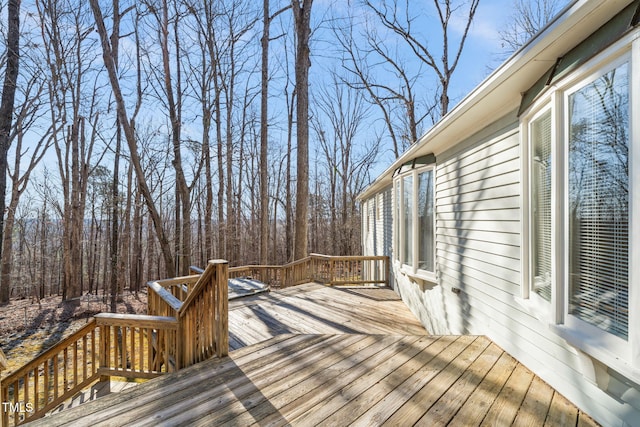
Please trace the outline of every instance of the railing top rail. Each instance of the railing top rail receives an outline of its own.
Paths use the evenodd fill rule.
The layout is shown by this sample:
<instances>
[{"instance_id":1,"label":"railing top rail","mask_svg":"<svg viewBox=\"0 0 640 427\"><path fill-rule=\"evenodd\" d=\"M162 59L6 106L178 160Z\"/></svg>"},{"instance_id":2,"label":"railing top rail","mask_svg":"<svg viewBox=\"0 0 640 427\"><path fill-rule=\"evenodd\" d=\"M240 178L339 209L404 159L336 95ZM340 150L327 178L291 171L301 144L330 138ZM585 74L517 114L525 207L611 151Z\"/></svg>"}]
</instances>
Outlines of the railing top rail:
<instances>
[{"instance_id":1,"label":"railing top rail","mask_svg":"<svg viewBox=\"0 0 640 427\"><path fill-rule=\"evenodd\" d=\"M250 269L266 269L281 268L284 266L278 265L257 265L251 264L253 265L245 265L241 266L231 267L229 269L230 272L243 270Z\"/></svg>"},{"instance_id":2,"label":"railing top rail","mask_svg":"<svg viewBox=\"0 0 640 427\"><path fill-rule=\"evenodd\" d=\"M8 361L4 353L0 347L0 371L5 370L8 365Z\"/></svg>"},{"instance_id":3,"label":"railing top rail","mask_svg":"<svg viewBox=\"0 0 640 427\"><path fill-rule=\"evenodd\" d=\"M149 283L157 283L163 287L167 287L178 284L195 283L199 278L201 274L192 274L194 275L182 276L173 278L165 279L155 280Z\"/></svg>"},{"instance_id":4,"label":"railing top rail","mask_svg":"<svg viewBox=\"0 0 640 427\"><path fill-rule=\"evenodd\" d=\"M179 311L183 304L178 298L173 295L168 291L157 281L153 281L148 283L148 288L155 292L157 294L173 309L177 312Z\"/></svg>"},{"instance_id":5,"label":"railing top rail","mask_svg":"<svg viewBox=\"0 0 640 427\"><path fill-rule=\"evenodd\" d=\"M189 270L193 273L191 274L199 275L203 273L205 271L202 268L194 265L193 265L189 267Z\"/></svg>"},{"instance_id":6,"label":"railing top rail","mask_svg":"<svg viewBox=\"0 0 640 427\"><path fill-rule=\"evenodd\" d=\"M178 320L174 317L166 316L158 316L138 314L114 313L100 313L95 315L97 325L124 326L147 328L157 328L165 323L168 329L176 328L178 324Z\"/></svg>"},{"instance_id":7,"label":"railing top rail","mask_svg":"<svg viewBox=\"0 0 640 427\"><path fill-rule=\"evenodd\" d=\"M96 324L95 318L91 318L86 325L77 331L58 342L53 346L38 355L25 365L10 374L2 380L2 384L8 384L25 375L35 365L46 359L59 353L59 349L67 346L88 333L91 329L95 328Z\"/></svg>"},{"instance_id":8,"label":"railing top rail","mask_svg":"<svg viewBox=\"0 0 640 427\"><path fill-rule=\"evenodd\" d=\"M317 258L331 260L329 259L340 260L348 260L352 261L363 260L384 260L388 258L387 256L376 256L354 255L337 256L335 255L326 255L313 253L309 255L312 258Z\"/></svg>"},{"instance_id":9,"label":"railing top rail","mask_svg":"<svg viewBox=\"0 0 640 427\"><path fill-rule=\"evenodd\" d=\"M178 317L182 317L191 303L197 296L201 291L207 284L209 278L213 273L214 269L217 264L228 264L227 260L208 260L207 266L202 274L200 275L198 280L189 294L183 302L181 306L177 312Z\"/></svg>"}]
</instances>

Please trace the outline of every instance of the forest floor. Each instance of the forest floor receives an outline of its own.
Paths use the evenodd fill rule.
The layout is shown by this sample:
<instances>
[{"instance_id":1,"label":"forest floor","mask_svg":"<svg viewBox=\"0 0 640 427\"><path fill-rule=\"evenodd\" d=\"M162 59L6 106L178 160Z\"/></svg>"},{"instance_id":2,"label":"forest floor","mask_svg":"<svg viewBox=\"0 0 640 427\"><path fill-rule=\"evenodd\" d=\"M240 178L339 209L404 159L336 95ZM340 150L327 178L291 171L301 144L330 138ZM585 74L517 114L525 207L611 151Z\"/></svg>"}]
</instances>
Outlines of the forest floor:
<instances>
[{"instance_id":1,"label":"forest floor","mask_svg":"<svg viewBox=\"0 0 640 427\"><path fill-rule=\"evenodd\" d=\"M3 377L30 361L35 356L49 348L60 340L76 331L86 324L91 317L100 312L109 312L109 297L100 295L86 295L77 300L63 302L61 296L53 296L38 300L29 298L17 300L11 300L9 304L0 307L0 345L8 360L9 365L6 371L2 372ZM121 313L146 314L147 302L146 290L136 293L126 292L118 298L117 312Z\"/></svg>"}]
</instances>

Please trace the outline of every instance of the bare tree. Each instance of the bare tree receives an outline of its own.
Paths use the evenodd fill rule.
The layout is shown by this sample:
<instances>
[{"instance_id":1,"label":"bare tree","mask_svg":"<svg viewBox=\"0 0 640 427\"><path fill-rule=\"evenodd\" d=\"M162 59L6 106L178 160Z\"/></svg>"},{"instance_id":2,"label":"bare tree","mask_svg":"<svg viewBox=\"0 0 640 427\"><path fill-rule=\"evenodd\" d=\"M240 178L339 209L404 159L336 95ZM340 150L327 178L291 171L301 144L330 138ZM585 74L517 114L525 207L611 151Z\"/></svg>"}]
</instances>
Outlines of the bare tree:
<instances>
[{"instance_id":1,"label":"bare tree","mask_svg":"<svg viewBox=\"0 0 640 427\"><path fill-rule=\"evenodd\" d=\"M42 104L40 98L43 93L45 84L41 77L40 69L36 67L22 87L22 102L17 109L15 123L10 140L15 142L15 154L12 168L7 171L11 181L11 192L4 225L4 232L2 246L2 283L10 283L11 279L14 236L14 228L18 206L22 195L26 190L33 172L36 167L41 161L50 145L51 139L51 127L44 130L38 140L29 149L24 141L26 131L37 132L34 125L40 117ZM28 158L26 167L23 162L24 158Z\"/></svg>"},{"instance_id":2,"label":"bare tree","mask_svg":"<svg viewBox=\"0 0 640 427\"><path fill-rule=\"evenodd\" d=\"M6 69L4 79L2 97L0 104L0 242L3 241L4 218L5 206L6 182L7 155L10 143L10 135L14 111L14 103L19 71L20 45L20 0L9 0L7 6L8 21L7 36L7 50ZM9 284L2 281L0 284L0 303L6 303L9 299Z\"/></svg>"},{"instance_id":3,"label":"bare tree","mask_svg":"<svg viewBox=\"0 0 640 427\"><path fill-rule=\"evenodd\" d=\"M62 187L63 205L62 212L64 228L64 254L63 299L80 297L83 287L83 233L88 180L91 170L100 116L101 90L98 76L93 70L95 38L90 37L93 27L89 9L67 1L37 0L36 4L42 24L41 28L48 74L47 78L53 140Z\"/></svg>"},{"instance_id":4,"label":"bare tree","mask_svg":"<svg viewBox=\"0 0 640 427\"><path fill-rule=\"evenodd\" d=\"M422 123L427 116L432 116L438 102L432 102L422 108L414 87L417 81L423 77L421 68L411 72L406 68L406 63L397 52L387 47L385 42L386 38L378 34L377 30L368 23L364 24L365 31L362 35L364 46L359 46L355 39L361 36L354 34L355 26L352 17L348 17L347 25L338 25L333 28L336 39L341 46L343 53L343 67L353 75L356 79L344 77L343 82L350 87L362 91L367 94L369 100L373 105L377 106L383 117L387 133L392 143L392 150L395 157L399 156L409 145L416 141L421 128ZM375 64L386 64L394 72L392 79L375 77L377 68Z\"/></svg>"},{"instance_id":5,"label":"bare tree","mask_svg":"<svg viewBox=\"0 0 640 427\"><path fill-rule=\"evenodd\" d=\"M261 91L260 146L260 204L261 208L260 213L260 264L268 264L269 207L268 181L268 127L269 69L269 56L270 26L273 19L292 6L283 7L271 16L270 11L269 0L263 0L263 31L261 41Z\"/></svg>"},{"instance_id":6,"label":"bare tree","mask_svg":"<svg viewBox=\"0 0 640 427\"><path fill-rule=\"evenodd\" d=\"M308 215L309 193L309 126L308 121L309 111L309 83L310 53L309 43L311 34L310 20L313 0L292 0L292 6L296 39L295 73L296 79L296 89L297 102L296 107L297 153L296 212L294 253L294 259L302 259L308 255Z\"/></svg>"},{"instance_id":7,"label":"bare tree","mask_svg":"<svg viewBox=\"0 0 640 427\"><path fill-rule=\"evenodd\" d=\"M388 0L377 4L367 0L363 2L367 7L378 19L382 26L400 38L410 49L418 60L432 70L435 74L439 84L439 118L448 113L450 100L448 92L452 76L457 67L474 17L480 0L459 1L449 0L433 0L433 5L437 13L441 31L442 45L435 49L424 40L415 26L416 16L409 0ZM457 16L461 17L464 23L461 36L456 41L451 34L450 27L452 20Z\"/></svg>"},{"instance_id":8,"label":"bare tree","mask_svg":"<svg viewBox=\"0 0 640 427\"><path fill-rule=\"evenodd\" d=\"M505 26L499 33L502 44L504 49L503 53L505 57L511 55L535 35L564 7L568 4L568 0L513 0L512 12Z\"/></svg>"},{"instance_id":9,"label":"bare tree","mask_svg":"<svg viewBox=\"0 0 640 427\"><path fill-rule=\"evenodd\" d=\"M368 181L368 172L378 153L379 141L362 137L369 110L364 98L364 93L347 85L342 84L342 78L332 72L332 80L323 86L314 99L314 112L311 123L320 146L320 157L317 163L323 165L322 169L326 175L328 188L315 192L316 203L323 203L322 197L328 197L329 249L333 255L352 255L360 243L353 232L360 228L356 226L359 221L356 205L356 196L364 187ZM358 141L367 141L359 144Z\"/></svg>"},{"instance_id":10,"label":"bare tree","mask_svg":"<svg viewBox=\"0 0 640 427\"><path fill-rule=\"evenodd\" d=\"M269 43L271 18L270 17L269 0L263 0L263 31L261 41L261 108L260 112L261 116L260 121L260 202L261 206L260 213L260 251L259 255L260 263L266 265L268 262L268 233L269 229L268 218L269 209L268 180L268 102L269 76Z\"/></svg>"},{"instance_id":11,"label":"bare tree","mask_svg":"<svg viewBox=\"0 0 640 427\"><path fill-rule=\"evenodd\" d=\"M133 122L129 119L117 72L114 61L114 56L107 32L100 6L96 0L89 0L93 12L102 48L103 58L115 100L117 109L118 118L124 131L129 150L130 160L133 166L138 181L138 185L147 206L160 246L167 274L172 277L176 275L172 254L161 216L155 204L152 192L147 184L146 178L137 148L135 132ZM139 108L139 101L133 116L134 118Z\"/></svg>"},{"instance_id":12,"label":"bare tree","mask_svg":"<svg viewBox=\"0 0 640 427\"><path fill-rule=\"evenodd\" d=\"M173 160L172 164L174 169L176 184L176 248L175 253L178 274L187 274L191 258L191 188L187 181L183 165L182 152L183 147L182 140L182 65L179 59L175 61L175 70L171 69L172 58L181 56L180 37L179 38L181 14L177 10L178 6L174 1L172 5L176 10L171 11L171 18L167 0L162 0L160 6L156 7L153 2L146 2L147 8L157 21L159 44L161 48L162 68L161 77L163 90L162 97L165 101L170 123ZM170 41L175 49L175 53L170 52Z\"/></svg>"}]
</instances>

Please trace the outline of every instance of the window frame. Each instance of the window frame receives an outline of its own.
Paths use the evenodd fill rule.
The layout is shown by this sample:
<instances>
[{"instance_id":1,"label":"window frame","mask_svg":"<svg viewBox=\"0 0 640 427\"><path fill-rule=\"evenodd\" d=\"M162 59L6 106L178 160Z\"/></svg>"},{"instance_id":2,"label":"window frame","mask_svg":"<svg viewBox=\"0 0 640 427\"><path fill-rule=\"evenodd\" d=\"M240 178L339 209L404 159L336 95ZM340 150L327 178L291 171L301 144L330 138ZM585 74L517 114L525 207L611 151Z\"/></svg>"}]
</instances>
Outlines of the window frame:
<instances>
[{"instance_id":1,"label":"window frame","mask_svg":"<svg viewBox=\"0 0 640 427\"><path fill-rule=\"evenodd\" d=\"M555 131L558 124L556 110L551 102L546 102L525 120L523 127L523 133L526 137L523 160L527 163L523 167L523 180L526 186L526 202L527 208L523 210L526 217L523 221L527 228L525 233L526 239L523 239L523 247L526 246L526 256L522 258L528 261L523 267L523 283L527 286L523 286L523 298L528 299L547 317L551 315L551 304L557 291L557 283L554 279L557 268L555 261L554 251L556 247L555 222L556 213L552 207L551 216L551 278L551 301L547 301L534 291L535 280L533 259L534 245L533 235L534 231L533 204L534 184L532 163L533 159L534 143L531 137L533 124L545 115L550 113L551 121L551 154L552 158L551 173L551 200L552 206L558 206L554 202L557 196L557 164L554 160L558 142Z\"/></svg>"},{"instance_id":2,"label":"window frame","mask_svg":"<svg viewBox=\"0 0 640 427\"><path fill-rule=\"evenodd\" d=\"M436 282L436 240L437 232L436 227L435 164L425 165L403 172L398 173L394 178L394 202L399 205L395 207L396 217L394 224L394 262L401 272L410 276L432 282ZM420 229L418 206L419 175L427 172L431 173L433 211L432 226L433 234L431 243L433 250L432 262L433 272L419 268L420 257L419 252L423 236ZM407 177L411 177L411 186L410 190L411 200L411 258L410 262L405 262L405 245L407 233L405 221L405 182Z\"/></svg>"},{"instance_id":3,"label":"window frame","mask_svg":"<svg viewBox=\"0 0 640 427\"><path fill-rule=\"evenodd\" d=\"M569 176L570 172L569 163L569 137L570 133L569 118L569 98L592 83L624 64L628 65L629 110L632 103L631 99L632 95L631 89L632 71L631 56L627 53L622 53L605 64L593 68L579 80L567 86L563 90L563 155L562 159L564 172L562 176L562 188L565 208L560 219L563 223L564 236L563 254L565 270L562 279L564 327L580 336L589 337L597 346L601 346L614 354L618 355L624 360L631 361L630 347L632 326L629 315L631 310L627 306L628 326L629 339L625 340L599 328L577 317L569 312L570 294L570 269L569 265L570 249L570 217L568 209L569 203ZM633 170L633 141L631 115L631 111L629 111L629 170ZM629 262L628 293L632 294L631 269L631 253L632 239L629 238ZM632 192L630 190L629 199L629 232L631 236L632 213L631 208ZM630 296L627 303L631 302ZM626 178L631 179L630 175Z\"/></svg>"},{"instance_id":4,"label":"window frame","mask_svg":"<svg viewBox=\"0 0 640 427\"><path fill-rule=\"evenodd\" d=\"M556 83L549 86L523 115L520 124L521 139L522 221L522 281L521 298L515 298L528 312L549 325L554 332L578 350L640 381L640 315L635 308L640 307L640 263L630 262L640 257L640 166L640 106L636 105L640 99L640 80L637 75L640 64L640 38L624 37ZM629 226L628 255L629 259L628 276L628 339L626 340L577 318L569 313L569 214L568 210L569 190L569 126L568 97L626 62L628 67L629 117ZM533 144L530 140L531 123L551 110L552 201L551 235L552 283L551 301L548 302L533 292L532 239L533 227L532 214L532 156Z\"/></svg>"}]
</instances>

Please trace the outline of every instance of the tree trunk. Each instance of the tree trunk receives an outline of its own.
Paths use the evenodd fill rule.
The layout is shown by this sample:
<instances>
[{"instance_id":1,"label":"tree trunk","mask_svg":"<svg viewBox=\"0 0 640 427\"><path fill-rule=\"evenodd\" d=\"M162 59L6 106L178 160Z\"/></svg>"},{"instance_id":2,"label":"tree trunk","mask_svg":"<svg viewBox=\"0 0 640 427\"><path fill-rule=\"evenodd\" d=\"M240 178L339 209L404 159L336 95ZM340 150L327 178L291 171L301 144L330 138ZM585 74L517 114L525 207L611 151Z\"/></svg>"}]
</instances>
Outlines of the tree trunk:
<instances>
[{"instance_id":1,"label":"tree trunk","mask_svg":"<svg viewBox=\"0 0 640 427\"><path fill-rule=\"evenodd\" d=\"M111 228L110 251L110 265L111 269L110 282L110 291L111 295L110 304L110 311L114 313L117 311L118 282L120 275L118 269L119 242L118 229L119 201L119 192L118 188L119 182L119 171L120 155L122 134L120 124L116 117L116 141L112 187L112 209ZM114 67L118 70L119 58L119 44L120 34L119 30L121 17L119 7L119 0L113 0L113 25L111 37L111 46L113 55Z\"/></svg>"},{"instance_id":2,"label":"tree trunk","mask_svg":"<svg viewBox=\"0 0 640 427\"><path fill-rule=\"evenodd\" d=\"M309 79L310 53L309 42L311 29L310 23L312 0L292 0L292 7L297 38L295 68L297 103L296 117L297 139L297 167L296 212L294 255L295 260L308 256L308 235L309 175L309 154L308 150L309 136L308 111L309 103Z\"/></svg>"},{"instance_id":3,"label":"tree trunk","mask_svg":"<svg viewBox=\"0 0 640 427\"><path fill-rule=\"evenodd\" d=\"M16 91L19 68L19 62L20 54L19 50L20 32L20 0L9 0L7 6L8 19L7 38L6 69L4 79L2 97L0 105L0 242L4 242L4 221L7 167L7 155L10 143L10 133L12 125L15 95ZM9 301L9 283L3 280L0 284L0 303L4 304Z\"/></svg>"},{"instance_id":4,"label":"tree trunk","mask_svg":"<svg viewBox=\"0 0 640 427\"><path fill-rule=\"evenodd\" d=\"M268 178L268 113L269 61L269 29L270 25L269 10L269 0L263 0L263 32L261 42L262 53L261 78L261 107L260 130L260 170L259 174L260 178L260 252L259 256L260 264L264 265L268 264L268 235L269 233L268 220L269 211Z\"/></svg>"}]
</instances>

